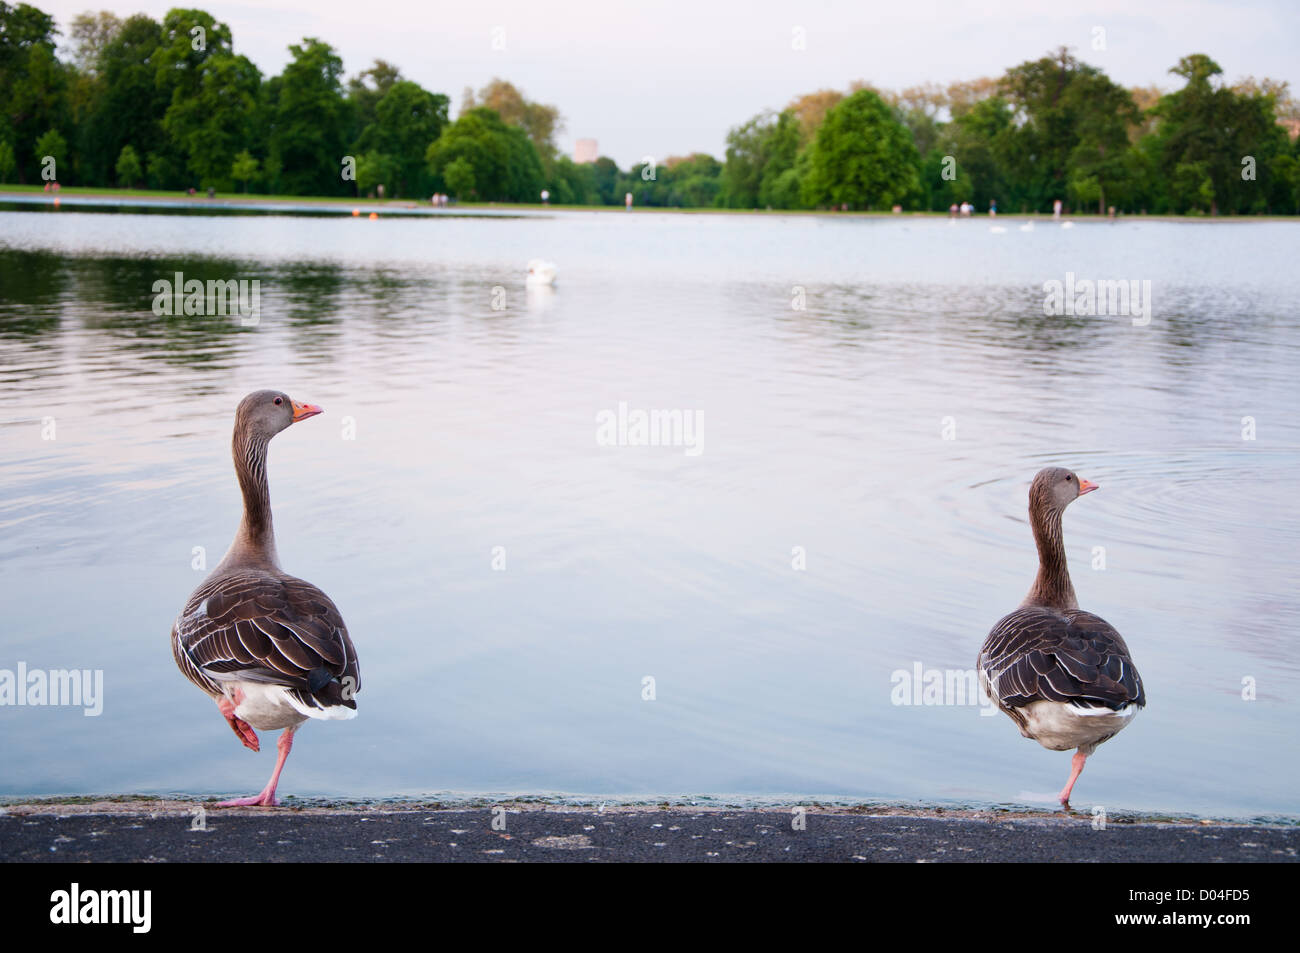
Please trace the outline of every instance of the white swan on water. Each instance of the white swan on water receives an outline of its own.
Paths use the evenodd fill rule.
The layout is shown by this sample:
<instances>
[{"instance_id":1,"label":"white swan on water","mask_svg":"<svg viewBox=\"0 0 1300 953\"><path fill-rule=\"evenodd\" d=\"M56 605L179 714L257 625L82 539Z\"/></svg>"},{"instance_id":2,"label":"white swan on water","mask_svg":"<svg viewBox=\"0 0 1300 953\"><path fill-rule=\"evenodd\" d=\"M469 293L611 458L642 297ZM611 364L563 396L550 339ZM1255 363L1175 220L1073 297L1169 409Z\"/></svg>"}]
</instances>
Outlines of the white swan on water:
<instances>
[{"instance_id":1,"label":"white swan on water","mask_svg":"<svg viewBox=\"0 0 1300 953\"><path fill-rule=\"evenodd\" d=\"M557 266L552 262L539 259L532 259L528 264L526 283L530 285L551 285L555 282L558 271Z\"/></svg>"}]
</instances>

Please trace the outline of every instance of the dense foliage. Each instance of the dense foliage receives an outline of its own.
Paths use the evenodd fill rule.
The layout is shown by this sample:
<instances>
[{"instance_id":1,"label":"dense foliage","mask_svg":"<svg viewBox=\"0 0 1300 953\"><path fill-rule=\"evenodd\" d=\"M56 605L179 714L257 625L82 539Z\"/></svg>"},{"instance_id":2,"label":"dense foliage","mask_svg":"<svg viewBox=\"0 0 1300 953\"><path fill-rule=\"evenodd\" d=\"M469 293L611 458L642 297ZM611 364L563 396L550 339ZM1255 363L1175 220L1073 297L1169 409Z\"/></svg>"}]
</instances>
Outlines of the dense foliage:
<instances>
[{"instance_id":1,"label":"dense foliage","mask_svg":"<svg viewBox=\"0 0 1300 953\"><path fill-rule=\"evenodd\" d=\"M1185 57L1169 71L1182 83L1173 92L1126 88L1064 51L1013 67L999 78L889 92L856 83L848 92L822 90L798 97L780 112L766 111L729 131L724 162L700 153L620 169L609 157L578 165L555 148L564 121L556 107L532 101L500 78L478 91L466 90L460 115L451 121L449 96L425 89L382 60L345 82L343 61L327 42L309 37L289 47L291 60L278 76L267 77L235 50L230 28L200 9L173 9L159 22L145 15L82 14L72 22L60 57L54 18L31 5L0 3L0 182L38 183L55 175L64 184L320 195L380 194L408 198L443 192L461 200L539 202L544 189L556 204L621 205L629 192L638 207L945 209L962 201L1014 211L1047 211L1058 198L1074 209L1214 214L1300 212L1300 111L1282 83L1248 80L1226 86L1219 66L1202 53Z\"/></svg>"}]
</instances>

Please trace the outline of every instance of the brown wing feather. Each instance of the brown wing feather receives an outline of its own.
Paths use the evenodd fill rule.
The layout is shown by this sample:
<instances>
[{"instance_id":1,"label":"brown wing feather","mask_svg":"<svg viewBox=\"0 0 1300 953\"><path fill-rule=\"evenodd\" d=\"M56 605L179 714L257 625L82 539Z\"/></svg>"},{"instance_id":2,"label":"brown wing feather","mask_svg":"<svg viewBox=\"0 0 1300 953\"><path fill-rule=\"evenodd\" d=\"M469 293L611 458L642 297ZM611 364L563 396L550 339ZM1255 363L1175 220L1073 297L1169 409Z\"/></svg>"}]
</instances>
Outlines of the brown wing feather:
<instances>
[{"instance_id":1,"label":"brown wing feather","mask_svg":"<svg viewBox=\"0 0 1300 953\"><path fill-rule=\"evenodd\" d=\"M1131 704L1142 707L1146 704L1141 680L1122 636L1101 617L1079 610L1060 610L1041 607L1024 607L1006 616L993 627L980 653L978 665L999 704L1008 711L1042 700L1101 705L1117 710Z\"/></svg>"},{"instance_id":2,"label":"brown wing feather","mask_svg":"<svg viewBox=\"0 0 1300 953\"><path fill-rule=\"evenodd\" d=\"M322 708L339 705L356 709L352 695L361 688L357 657L338 609L322 591L305 580L251 568L206 581L190 597L173 627L173 650L178 665L190 680L214 697L221 694L220 682L234 678L287 686L306 705Z\"/></svg>"}]
</instances>

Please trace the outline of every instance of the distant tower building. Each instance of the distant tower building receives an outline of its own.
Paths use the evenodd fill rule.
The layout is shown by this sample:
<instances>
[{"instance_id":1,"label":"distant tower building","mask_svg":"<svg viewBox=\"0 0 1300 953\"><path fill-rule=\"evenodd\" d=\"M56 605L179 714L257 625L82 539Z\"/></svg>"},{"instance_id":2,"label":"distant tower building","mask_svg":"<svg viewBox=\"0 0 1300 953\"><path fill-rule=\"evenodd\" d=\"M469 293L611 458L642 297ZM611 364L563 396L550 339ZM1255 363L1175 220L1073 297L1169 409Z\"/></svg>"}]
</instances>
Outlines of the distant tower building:
<instances>
[{"instance_id":1,"label":"distant tower building","mask_svg":"<svg viewBox=\"0 0 1300 953\"><path fill-rule=\"evenodd\" d=\"M598 144L596 139L579 139L575 141L574 154L574 162L579 164L595 162L599 156L598 149Z\"/></svg>"}]
</instances>

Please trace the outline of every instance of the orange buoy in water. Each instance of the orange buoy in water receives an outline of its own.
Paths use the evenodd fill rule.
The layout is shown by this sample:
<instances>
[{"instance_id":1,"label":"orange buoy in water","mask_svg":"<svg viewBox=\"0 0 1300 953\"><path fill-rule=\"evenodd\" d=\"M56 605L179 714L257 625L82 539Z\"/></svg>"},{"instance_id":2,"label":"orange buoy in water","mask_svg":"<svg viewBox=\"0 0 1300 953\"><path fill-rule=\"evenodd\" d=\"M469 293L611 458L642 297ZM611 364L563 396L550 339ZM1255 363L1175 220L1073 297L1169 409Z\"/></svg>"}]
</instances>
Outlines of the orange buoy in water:
<instances>
[{"instance_id":1,"label":"orange buoy in water","mask_svg":"<svg viewBox=\"0 0 1300 953\"><path fill-rule=\"evenodd\" d=\"M53 201L54 208L58 208L60 205L60 199L56 196Z\"/></svg>"},{"instance_id":2,"label":"orange buoy in water","mask_svg":"<svg viewBox=\"0 0 1300 953\"><path fill-rule=\"evenodd\" d=\"M369 215L369 219L373 220L377 220L379 216L377 213L372 211Z\"/></svg>"},{"instance_id":3,"label":"orange buoy in water","mask_svg":"<svg viewBox=\"0 0 1300 953\"><path fill-rule=\"evenodd\" d=\"M351 213L353 217L356 217L360 215L360 210L354 208Z\"/></svg>"}]
</instances>

